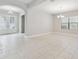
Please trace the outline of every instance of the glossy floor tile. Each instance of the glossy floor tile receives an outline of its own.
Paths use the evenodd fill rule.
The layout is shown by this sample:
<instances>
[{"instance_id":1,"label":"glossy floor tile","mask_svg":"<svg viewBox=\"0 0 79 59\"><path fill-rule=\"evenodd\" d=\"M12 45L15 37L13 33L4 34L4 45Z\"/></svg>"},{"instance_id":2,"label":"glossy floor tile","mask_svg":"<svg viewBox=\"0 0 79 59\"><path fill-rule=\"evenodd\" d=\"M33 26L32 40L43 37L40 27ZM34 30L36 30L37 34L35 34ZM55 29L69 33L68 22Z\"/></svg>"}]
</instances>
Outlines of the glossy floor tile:
<instances>
[{"instance_id":1,"label":"glossy floor tile","mask_svg":"<svg viewBox=\"0 0 79 59\"><path fill-rule=\"evenodd\" d=\"M20 36L20 37L18 35L17 36L15 35L17 37L18 36L19 38L15 38L11 39L13 38L9 38L7 39L3 38L3 39L4 40L0 39L0 42L3 46L0 45L0 48L2 47L3 49L0 49L0 52L1 51L3 50L3 52L1 52L0 53L0 57L2 57L0 59L77 59L77 48L78 50L77 45L77 35L73 34L68 34L54 33L55 34L44 35L46 36L41 36L33 38L29 38L25 39L24 38ZM2 56L1 53L3 54ZM7 43L4 43L5 42Z\"/></svg>"},{"instance_id":2,"label":"glossy floor tile","mask_svg":"<svg viewBox=\"0 0 79 59\"><path fill-rule=\"evenodd\" d=\"M40 37L34 38L33 38L30 40L26 42L26 49L25 47L26 51L25 56L26 54L25 58L28 59L77 59L77 36L75 35L67 34L63 34L55 33L57 34L53 34Z\"/></svg>"}]
</instances>

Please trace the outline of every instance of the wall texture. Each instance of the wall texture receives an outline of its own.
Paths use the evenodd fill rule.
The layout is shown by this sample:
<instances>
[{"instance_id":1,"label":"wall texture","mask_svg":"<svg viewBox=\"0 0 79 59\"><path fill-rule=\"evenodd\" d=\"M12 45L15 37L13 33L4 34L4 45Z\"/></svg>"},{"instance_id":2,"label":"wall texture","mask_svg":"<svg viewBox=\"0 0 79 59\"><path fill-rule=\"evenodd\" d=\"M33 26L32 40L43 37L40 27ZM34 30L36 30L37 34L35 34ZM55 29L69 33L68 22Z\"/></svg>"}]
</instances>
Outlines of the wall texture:
<instances>
[{"instance_id":1,"label":"wall texture","mask_svg":"<svg viewBox=\"0 0 79 59\"><path fill-rule=\"evenodd\" d=\"M29 35L33 35L45 33L51 32L53 29L53 25L52 27L53 23L52 25L53 21L53 19L52 15L46 13L36 8L31 8L33 9L28 10L27 16L27 20L26 23L27 21L26 28L26 34Z\"/></svg>"}]
</instances>

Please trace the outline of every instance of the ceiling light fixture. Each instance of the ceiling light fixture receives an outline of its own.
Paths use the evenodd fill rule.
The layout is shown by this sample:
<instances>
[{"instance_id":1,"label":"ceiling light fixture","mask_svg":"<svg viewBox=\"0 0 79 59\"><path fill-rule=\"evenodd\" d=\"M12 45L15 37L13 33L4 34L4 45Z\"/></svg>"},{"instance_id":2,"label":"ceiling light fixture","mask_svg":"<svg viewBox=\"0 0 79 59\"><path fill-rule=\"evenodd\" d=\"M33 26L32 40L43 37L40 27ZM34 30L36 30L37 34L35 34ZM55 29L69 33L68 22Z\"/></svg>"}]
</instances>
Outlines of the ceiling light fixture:
<instances>
[{"instance_id":1,"label":"ceiling light fixture","mask_svg":"<svg viewBox=\"0 0 79 59\"><path fill-rule=\"evenodd\" d=\"M61 18L66 17L64 15L60 14L56 17L59 18ZM61 7L57 9L59 10L57 11L60 11L64 9Z\"/></svg>"},{"instance_id":2,"label":"ceiling light fixture","mask_svg":"<svg viewBox=\"0 0 79 59\"><path fill-rule=\"evenodd\" d=\"M14 11L10 10L9 9L8 14L13 14L13 12Z\"/></svg>"},{"instance_id":3,"label":"ceiling light fixture","mask_svg":"<svg viewBox=\"0 0 79 59\"><path fill-rule=\"evenodd\" d=\"M60 14L60 15L57 16L57 18L62 18L66 16Z\"/></svg>"}]
</instances>

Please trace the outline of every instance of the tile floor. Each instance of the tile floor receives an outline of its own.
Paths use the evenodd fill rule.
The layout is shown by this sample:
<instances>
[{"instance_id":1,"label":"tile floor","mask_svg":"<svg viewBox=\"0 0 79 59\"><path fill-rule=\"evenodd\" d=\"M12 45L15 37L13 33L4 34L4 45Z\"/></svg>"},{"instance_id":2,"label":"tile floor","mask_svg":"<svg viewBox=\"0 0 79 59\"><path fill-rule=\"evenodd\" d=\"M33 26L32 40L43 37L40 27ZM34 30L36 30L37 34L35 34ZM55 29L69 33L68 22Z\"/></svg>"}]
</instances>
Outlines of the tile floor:
<instances>
[{"instance_id":1,"label":"tile floor","mask_svg":"<svg viewBox=\"0 0 79 59\"><path fill-rule=\"evenodd\" d=\"M26 48L25 46L26 51L25 56L26 54L25 58L28 59L77 59L77 36L73 35L65 34L56 34L58 33L54 34L56 33L53 34L44 36L35 38L33 38L30 40L26 42Z\"/></svg>"},{"instance_id":2,"label":"tile floor","mask_svg":"<svg viewBox=\"0 0 79 59\"><path fill-rule=\"evenodd\" d=\"M17 46L11 49L7 49L8 53L2 56L4 57L0 58L1 59L77 59L77 48L78 50L77 45L77 35L73 34L68 34L54 33L55 34L44 35L46 36L41 36L33 38L29 38L25 40L21 40L20 43L19 43L14 46ZM13 45L11 45L7 48L9 48Z\"/></svg>"}]
</instances>

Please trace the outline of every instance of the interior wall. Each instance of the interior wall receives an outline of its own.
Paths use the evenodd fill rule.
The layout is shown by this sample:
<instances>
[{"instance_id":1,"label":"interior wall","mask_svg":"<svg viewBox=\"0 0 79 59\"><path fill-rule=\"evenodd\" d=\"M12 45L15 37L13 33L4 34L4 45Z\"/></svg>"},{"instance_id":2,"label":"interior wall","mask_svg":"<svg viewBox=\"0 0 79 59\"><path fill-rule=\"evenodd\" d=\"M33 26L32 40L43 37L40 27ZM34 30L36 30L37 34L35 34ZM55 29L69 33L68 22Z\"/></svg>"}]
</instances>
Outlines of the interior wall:
<instances>
[{"instance_id":1,"label":"interior wall","mask_svg":"<svg viewBox=\"0 0 79 59\"><path fill-rule=\"evenodd\" d=\"M62 32L61 27L61 22L60 18L56 18L58 17L56 16L60 14L57 14L53 16L53 26L54 24L53 28L53 32ZM61 13L62 15L67 16L78 16L78 11L71 11L69 12ZM71 33L69 32L74 33L78 33L75 31L62 31L64 32L68 32Z\"/></svg>"},{"instance_id":2,"label":"interior wall","mask_svg":"<svg viewBox=\"0 0 79 59\"><path fill-rule=\"evenodd\" d=\"M52 15L46 13L41 10L40 10L36 8L31 8L33 9L28 10L27 17L27 19L26 24L27 22L26 27L26 34L29 35L33 35L45 33L52 32L53 28L53 23L52 25L53 21Z\"/></svg>"}]
</instances>

